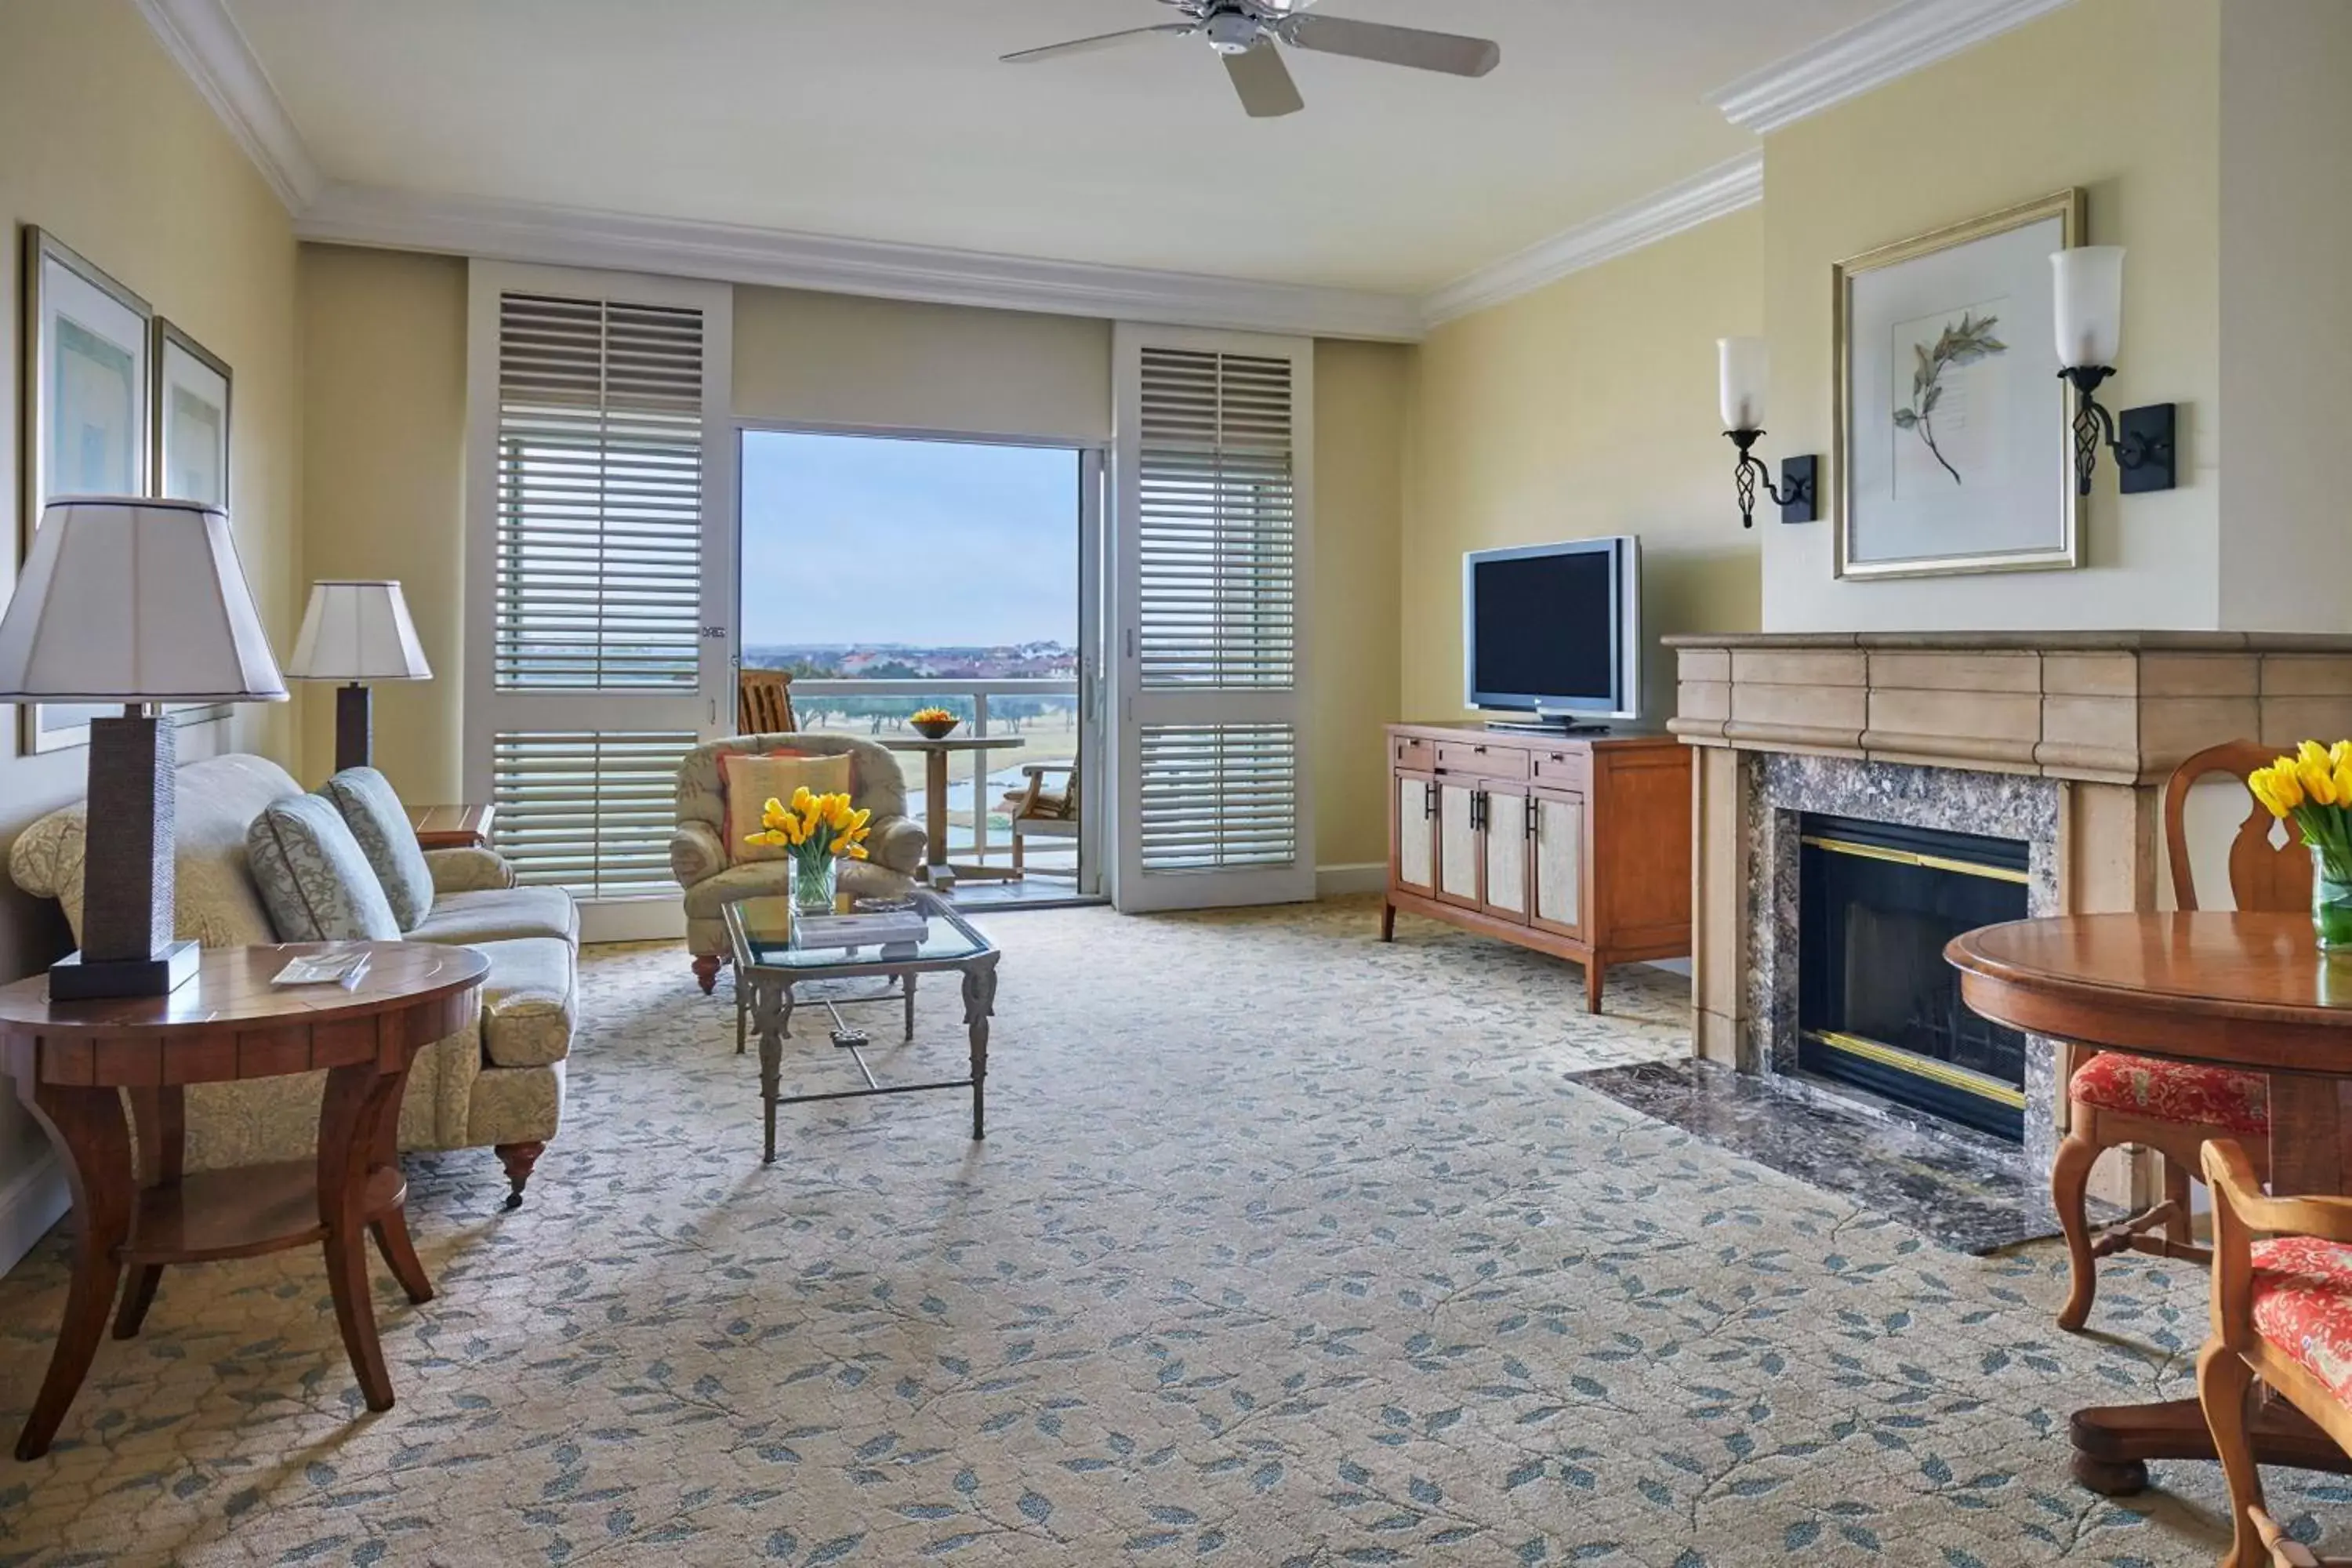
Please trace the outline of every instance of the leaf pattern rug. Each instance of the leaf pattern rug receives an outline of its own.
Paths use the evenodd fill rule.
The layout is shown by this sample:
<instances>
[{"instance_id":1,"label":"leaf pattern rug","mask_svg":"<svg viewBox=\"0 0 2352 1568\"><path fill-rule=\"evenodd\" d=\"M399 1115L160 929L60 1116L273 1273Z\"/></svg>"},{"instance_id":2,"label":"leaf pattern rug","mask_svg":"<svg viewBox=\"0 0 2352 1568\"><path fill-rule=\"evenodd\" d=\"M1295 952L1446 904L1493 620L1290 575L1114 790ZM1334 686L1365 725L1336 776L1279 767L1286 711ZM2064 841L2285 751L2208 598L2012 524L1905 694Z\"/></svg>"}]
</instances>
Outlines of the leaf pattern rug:
<instances>
[{"instance_id":1,"label":"leaf pattern rug","mask_svg":"<svg viewBox=\"0 0 2352 1568\"><path fill-rule=\"evenodd\" d=\"M514 1215L488 1151L412 1158L414 1228L440 1297L412 1309L379 1277L377 1300L400 1404L379 1416L360 1408L315 1258L303 1253L172 1272L138 1341L106 1343L52 1456L0 1468L0 1564L136 1563L1227 1564L1601 1564L1613 1568L1830 1564L2211 1563L2223 1542L2220 1478L2210 1466L2158 1466L2158 1491L2110 1504L2066 1480L2065 1413L2076 1404L2188 1392L2204 1307L2194 1270L2133 1258L2110 1261L2089 1338L2056 1332L2057 1249L1974 1260L1569 1085L1567 1072L1686 1051L1685 983L1641 966L1612 973L1605 1016L1585 1016L1573 967L1408 918L1392 947L1374 941L1376 905L1360 900L1285 910L1132 920L1098 910L1007 912L983 921L1005 948L986 1145L972 1146L958 1093L785 1108L779 1164L760 1165L755 1058L735 1057L727 996L701 997L677 946L591 949L566 1124ZM62 1248L55 1237L0 1283L0 1420L22 1421L63 1300ZM951 986L923 995L917 1042L871 1053L887 1076L953 1076L964 1051ZM2273 1502L2305 1534L2352 1513L2352 1491L2332 1479L2274 1472ZM854 1070L812 1029L788 1057L789 1088L847 1087ZM895 1009L865 1016L887 1043Z\"/></svg>"}]
</instances>

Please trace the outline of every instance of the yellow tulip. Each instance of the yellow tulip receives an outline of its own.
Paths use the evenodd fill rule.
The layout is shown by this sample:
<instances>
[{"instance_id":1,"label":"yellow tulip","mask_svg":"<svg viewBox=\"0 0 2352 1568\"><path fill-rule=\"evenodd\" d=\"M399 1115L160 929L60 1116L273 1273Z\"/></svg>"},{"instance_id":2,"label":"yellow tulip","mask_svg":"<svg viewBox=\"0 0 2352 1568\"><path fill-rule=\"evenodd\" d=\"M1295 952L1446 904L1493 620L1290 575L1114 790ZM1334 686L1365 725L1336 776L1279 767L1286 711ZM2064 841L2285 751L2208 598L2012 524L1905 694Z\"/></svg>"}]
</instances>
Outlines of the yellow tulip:
<instances>
[{"instance_id":1,"label":"yellow tulip","mask_svg":"<svg viewBox=\"0 0 2352 1568\"><path fill-rule=\"evenodd\" d=\"M2305 795L2312 804L2329 807L2338 803L2334 778L2324 752L2319 752L2315 756L2306 756L2298 761L2295 773Z\"/></svg>"},{"instance_id":2,"label":"yellow tulip","mask_svg":"<svg viewBox=\"0 0 2352 1568\"><path fill-rule=\"evenodd\" d=\"M2305 803L2305 796L2293 759L2282 756L2273 763L2255 772L2249 781L2260 780L2257 795L2275 815L2284 817Z\"/></svg>"},{"instance_id":3,"label":"yellow tulip","mask_svg":"<svg viewBox=\"0 0 2352 1568\"><path fill-rule=\"evenodd\" d=\"M2352 756L2348 756L2342 761L2336 763L2333 772L2333 779L2337 805L2352 805Z\"/></svg>"},{"instance_id":4,"label":"yellow tulip","mask_svg":"<svg viewBox=\"0 0 2352 1568\"><path fill-rule=\"evenodd\" d=\"M2352 738L2336 742L2327 751L2331 764L2340 770L2348 762L2352 762Z\"/></svg>"}]
</instances>

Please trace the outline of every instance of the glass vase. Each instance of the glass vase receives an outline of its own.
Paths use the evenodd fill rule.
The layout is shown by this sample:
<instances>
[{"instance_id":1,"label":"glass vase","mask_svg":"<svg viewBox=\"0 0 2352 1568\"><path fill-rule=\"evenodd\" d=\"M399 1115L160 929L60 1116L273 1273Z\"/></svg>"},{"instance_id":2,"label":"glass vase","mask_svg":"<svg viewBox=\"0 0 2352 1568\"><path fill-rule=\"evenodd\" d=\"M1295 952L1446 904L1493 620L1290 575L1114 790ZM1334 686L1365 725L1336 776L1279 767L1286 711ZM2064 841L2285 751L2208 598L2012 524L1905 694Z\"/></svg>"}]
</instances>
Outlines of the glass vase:
<instances>
[{"instance_id":1,"label":"glass vase","mask_svg":"<svg viewBox=\"0 0 2352 1568\"><path fill-rule=\"evenodd\" d=\"M2313 849L2312 921L2318 946L2323 950L2352 949L2352 876L2340 867L2333 865L2315 845Z\"/></svg>"},{"instance_id":2,"label":"glass vase","mask_svg":"<svg viewBox=\"0 0 2352 1568\"><path fill-rule=\"evenodd\" d=\"M794 913L803 915L828 915L835 912L837 886L837 860L835 856L825 855L794 856L793 860L792 896Z\"/></svg>"}]
</instances>

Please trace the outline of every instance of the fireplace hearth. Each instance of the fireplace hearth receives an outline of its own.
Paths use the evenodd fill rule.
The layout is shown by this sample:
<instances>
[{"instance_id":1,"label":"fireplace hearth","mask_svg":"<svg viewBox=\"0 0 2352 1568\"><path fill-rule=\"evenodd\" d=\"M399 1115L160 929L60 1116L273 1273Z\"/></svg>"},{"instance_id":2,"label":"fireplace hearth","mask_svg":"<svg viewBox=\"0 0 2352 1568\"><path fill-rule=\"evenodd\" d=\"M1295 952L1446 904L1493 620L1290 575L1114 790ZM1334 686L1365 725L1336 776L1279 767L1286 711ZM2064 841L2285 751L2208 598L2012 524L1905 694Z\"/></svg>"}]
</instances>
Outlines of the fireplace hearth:
<instances>
[{"instance_id":1,"label":"fireplace hearth","mask_svg":"<svg viewBox=\"0 0 2352 1568\"><path fill-rule=\"evenodd\" d=\"M1943 959L1944 945L1960 931L2027 915L2031 847L2020 840L1805 812L1800 818L1798 1061L1801 1071L1863 1088L1915 1110L2021 1143L2025 1106L2025 1037L1980 1019L1960 1003L1955 973Z\"/></svg>"}]
</instances>

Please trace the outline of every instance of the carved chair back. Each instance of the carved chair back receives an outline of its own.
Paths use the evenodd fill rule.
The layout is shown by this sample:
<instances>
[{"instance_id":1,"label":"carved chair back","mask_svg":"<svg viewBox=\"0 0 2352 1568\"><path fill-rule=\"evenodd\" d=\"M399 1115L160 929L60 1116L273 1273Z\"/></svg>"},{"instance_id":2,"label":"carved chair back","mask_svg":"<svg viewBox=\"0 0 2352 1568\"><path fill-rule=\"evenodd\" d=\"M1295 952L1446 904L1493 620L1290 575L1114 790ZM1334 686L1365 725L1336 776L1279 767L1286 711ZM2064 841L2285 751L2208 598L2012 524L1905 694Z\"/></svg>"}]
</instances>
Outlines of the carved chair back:
<instances>
[{"instance_id":1,"label":"carved chair back","mask_svg":"<svg viewBox=\"0 0 2352 1568\"><path fill-rule=\"evenodd\" d=\"M2186 800L2197 782L2214 774L2230 774L2239 783L2247 811L2232 839L2227 861L2230 886L2237 909L2247 911L2291 912L2309 907L2312 874L2309 855L2293 821L2279 824L2244 785L2247 773L2277 759L2278 750L2250 741L2236 741L2208 748L2185 759L2167 781L2163 804L2164 829L2177 905L2182 911L2199 909L2184 826ZM2272 841L2281 826L2285 831L2283 846Z\"/></svg>"}]
</instances>

